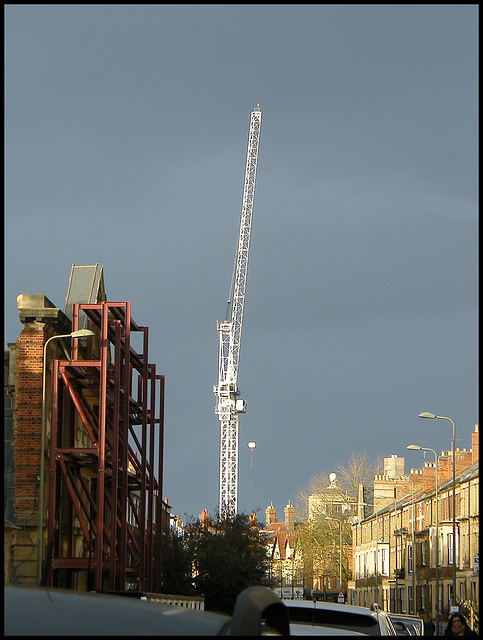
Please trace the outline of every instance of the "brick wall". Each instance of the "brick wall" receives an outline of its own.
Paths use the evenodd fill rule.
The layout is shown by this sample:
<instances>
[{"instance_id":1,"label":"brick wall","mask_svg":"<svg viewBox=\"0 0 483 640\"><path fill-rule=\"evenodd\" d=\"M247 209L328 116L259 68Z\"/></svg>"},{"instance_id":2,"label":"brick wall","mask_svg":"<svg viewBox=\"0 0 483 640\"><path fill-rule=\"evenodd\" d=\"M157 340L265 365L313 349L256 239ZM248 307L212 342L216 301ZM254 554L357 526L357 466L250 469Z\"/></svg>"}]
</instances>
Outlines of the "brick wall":
<instances>
[{"instance_id":1,"label":"brick wall","mask_svg":"<svg viewBox=\"0 0 483 640\"><path fill-rule=\"evenodd\" d=\"M43 324L32 323L26 326L17 338L16 347L16 379L14 425L15 477L15 493L14 508L18 524L32 524L37 520L40 458L40 443L42 412L42 383L44 328Z\"/></svg>"},{"instance_id":2,"label":"brick wall","mask_svg":"<svg viewBox=\"0 0 483 640\"><path fill-rule=\"evenodd\" d=\"M452 479L453 471L452 450L442 453L438 460L438 479L440 484ZM465 469L472 464L472 451L462 450L456 449L455 454L455 473L457 474Z\"/></svg>"},{"instance_id":3,"label":"brick wall","mask_svg":"<svg viewBox=\"0 0 483 640\"><path fill-rule=\"evenodd\" d=\"M472 449L471 447L472 455L472 461L473 463L479 460L479 425L475 425L474 432L473 430L472 437Z\"/></svg>"}]
</instances>

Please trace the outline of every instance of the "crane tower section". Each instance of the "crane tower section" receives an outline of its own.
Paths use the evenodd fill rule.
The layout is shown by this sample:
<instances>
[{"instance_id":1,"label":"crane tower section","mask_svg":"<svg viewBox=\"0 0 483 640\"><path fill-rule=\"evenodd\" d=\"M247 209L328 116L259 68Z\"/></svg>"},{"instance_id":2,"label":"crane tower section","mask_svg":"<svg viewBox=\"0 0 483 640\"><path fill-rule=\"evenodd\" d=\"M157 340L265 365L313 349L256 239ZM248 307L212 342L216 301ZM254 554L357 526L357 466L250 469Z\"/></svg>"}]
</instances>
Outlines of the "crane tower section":
<instances>
[{"instance_id":1,"label":"crane tower section","mask_svg":"<svg viewBox=\"0 0 483 640\"><path fill-rule=\"evenodd\" d=\"M213 388L216 399L215 413L219 415L220 427L219 494L219 519L233 518L237 513L238 489L238 415L245 412L245 403L239 396L237 381L243 313L245 296L254 195L261 124L261 111L258 104L250 114L250 121L239 232L232 284L229 301L231 311L223 322L216 322L219 336L218 383Z\"/></svg>"}]
</instances>

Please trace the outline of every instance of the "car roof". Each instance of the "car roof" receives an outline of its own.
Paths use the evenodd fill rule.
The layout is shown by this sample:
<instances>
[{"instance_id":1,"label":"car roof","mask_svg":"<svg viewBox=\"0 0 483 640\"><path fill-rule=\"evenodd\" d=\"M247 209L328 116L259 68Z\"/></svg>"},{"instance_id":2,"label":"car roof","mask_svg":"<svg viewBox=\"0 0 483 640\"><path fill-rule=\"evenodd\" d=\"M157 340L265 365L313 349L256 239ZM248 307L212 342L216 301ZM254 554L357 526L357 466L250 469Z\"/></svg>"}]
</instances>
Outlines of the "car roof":
<instances>
[{"instance_id":1,"label":"car roof","mask_svg":"<svg viewBox=\"0 0 483 640\"><path fill-rule=\"evenodd\" d=\"M388 612L388 614L391 618L393 617L397 619L406 620L413 622L416 621L422 621L422 618L419 616L411 614L402 614L390 612Z\"/></svg>"},{"instance_id":2,"label":"car roof","mask_svg":"<svg viewBox=\"0 0 483 640\"><path fill-rule=\"evenodd\" d=\"M321 601L297 600L284 600L284 604L288 607L300 607L314 609L314 608L319 609L331 610L357 614L370 615L374 618L381 610L377 610L375 611L368 608L354 605Z\"/></svg>"},{"instance_id":3,"label":"car roof","mask_svg":"<svg viewBox=\"0 0 483 640\"><path fill-rule=\"evenodd\" d=\"M171 605L119 596L45 588L5 585L4 594L5 610L4 635L62 635L67 637L79 635L156 635L218 635L230 617L208 612L182 609Z\"/></svg>"}]
</instances>

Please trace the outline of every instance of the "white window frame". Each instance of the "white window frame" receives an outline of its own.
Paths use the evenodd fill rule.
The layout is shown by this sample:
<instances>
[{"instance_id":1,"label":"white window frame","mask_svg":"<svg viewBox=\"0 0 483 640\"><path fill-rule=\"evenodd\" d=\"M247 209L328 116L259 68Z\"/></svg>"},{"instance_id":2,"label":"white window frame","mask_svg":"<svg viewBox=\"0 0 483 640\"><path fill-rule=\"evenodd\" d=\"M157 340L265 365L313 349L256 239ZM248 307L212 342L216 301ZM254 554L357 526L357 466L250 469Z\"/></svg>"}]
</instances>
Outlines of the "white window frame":
<instances>
[{"instance_id":1,"label":"white window frame","mask_svg":"<svg viewBox=\"0 0 483 640\"><path fill-rule=\"evenodd\" d=\"M453 534L452 532L447 534L447 547L448 561L448 565L452 565L453 564L454 554L454 543Z\"/></svg>"},{"instance_id":2,"label":"white window frame","mask_svg":"<svg viewBox=\"0 0 483 640\"><path fill-rule=\"evenodd\" d=\"M381 552L381 575L387 575L387 549L382 547Z\"/></svg>"}]
</instances>

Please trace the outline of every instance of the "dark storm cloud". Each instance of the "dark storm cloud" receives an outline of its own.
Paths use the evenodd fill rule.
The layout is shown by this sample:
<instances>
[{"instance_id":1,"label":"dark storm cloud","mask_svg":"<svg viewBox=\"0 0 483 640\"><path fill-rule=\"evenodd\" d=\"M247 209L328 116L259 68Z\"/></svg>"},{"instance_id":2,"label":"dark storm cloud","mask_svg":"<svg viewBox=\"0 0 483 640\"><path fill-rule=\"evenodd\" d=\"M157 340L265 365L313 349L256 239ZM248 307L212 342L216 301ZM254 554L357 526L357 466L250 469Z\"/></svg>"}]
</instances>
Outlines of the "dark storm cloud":
<instances>
[{"instance_id":1,"label":"dark storm cloud","mask_svg":"<svg viewBox=\"0 0 483 640\"><path fill-rule=\"evenodd\" d=\"M19 293L43 293L63 309L71 264L103 264L108 299L131 300L135 321L150 327L150 357L167 379L165 492L175 512L197 515L205 507L212 513L217 506L218 425L211 386L216 382L217 336L214 322L224 314L238 231L249 112L259 101L263 117L239 377L249 411L240 420L240 509L264 508L272 499L280 510L312 476L363 449L371 457L405 453L406 444L416 440L437 450L450 448L450 433L416 418L424 409L453 417L465 447L476 422L477 110L477 6L466 5L7 5L5 12L5 205L5 339L13 343L21 329L15 303ZM253 485L249 485L247 439L259 442L253 456Z\"/></svg>"}]
</instances>

